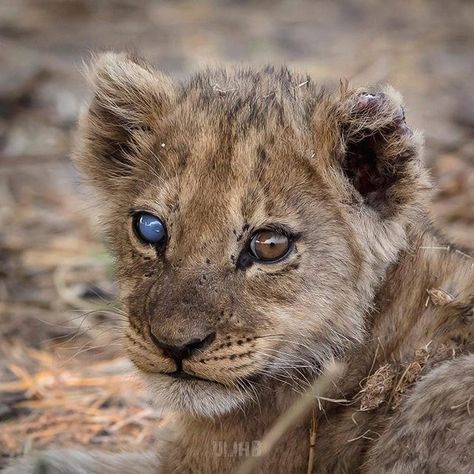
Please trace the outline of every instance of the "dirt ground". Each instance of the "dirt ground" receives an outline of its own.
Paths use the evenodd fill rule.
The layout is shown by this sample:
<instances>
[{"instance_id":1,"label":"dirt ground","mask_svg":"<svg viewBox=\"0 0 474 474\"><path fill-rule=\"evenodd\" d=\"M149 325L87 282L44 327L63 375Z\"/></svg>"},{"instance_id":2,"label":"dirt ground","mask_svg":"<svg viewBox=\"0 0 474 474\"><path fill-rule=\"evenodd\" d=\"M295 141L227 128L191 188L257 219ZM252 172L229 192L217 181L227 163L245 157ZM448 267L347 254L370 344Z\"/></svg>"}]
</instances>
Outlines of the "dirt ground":
<instances>
[{"instance_id":1,"label":"dirt ground","mask_svg":"<svg viewBox=\"0 0 474 474\"><path fill-rule=\"evenodd\" d=\"M86 94L81 68L93 51L133 49L179 79L205 65L221 63L285 63L325 83L346 78L357 84L390 82L405 95L409 124L426 132L426 159L437 187L433 209L434 221L450 239L465 247L474 247L474 5L473 1L411 1L387 3L373 0L315 1L246 1L20 0L0 0L0 455L0 467L11 455L46 446L78 444L112 448L148 446L155 441L153 425L167 423L172 415L153 411L120 347L121 315L115 306L112 262L103 247L99 229L94 229L94 211L68 159L78 112Z\"/></svg>"}]
</instances>

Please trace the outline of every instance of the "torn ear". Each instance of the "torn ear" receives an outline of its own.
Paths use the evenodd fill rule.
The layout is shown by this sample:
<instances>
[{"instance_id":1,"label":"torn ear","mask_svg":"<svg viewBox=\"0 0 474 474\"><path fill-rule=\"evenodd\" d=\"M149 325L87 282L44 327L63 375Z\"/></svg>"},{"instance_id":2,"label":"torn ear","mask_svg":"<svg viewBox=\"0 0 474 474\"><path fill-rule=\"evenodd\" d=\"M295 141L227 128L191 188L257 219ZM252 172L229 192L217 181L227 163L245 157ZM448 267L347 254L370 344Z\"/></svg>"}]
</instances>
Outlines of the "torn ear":
<instances>
[{"instance_id":1,"label":"torn ear","mask_svg":"<svg viewBox=\"0 0 474 474\"><path fill-rule=\"evenodd\" d=\"M175 95L175 89L170 79L162 73L155 71L143 61L126 54L104 53L97 58L89 73L93 94L88 109L80 117L78 143L74 158L80 169L95 186L108 188L117 184L120 178L131 173L133 169L134 158L153 144L153 131L162 116L172 105Z\"/></svg>"},{"instance_id":2,"label":"torn ear","mask_svg":"<svg viewBox=\"0 0 474 474\"><path fill-rule=\"evenodd\" d=\"M327 98L317 110L316 125L316 138L323 142L323 158L327 167L342 174L345 190L355 199L379 212L385 217L389 217L418 200L429 185L421 160L422 139L420 135L411 131L407 126L400 96L392 88L385 88L382 92L350 91L343 87L338 98Z\"/></svg>"}]
</instances>

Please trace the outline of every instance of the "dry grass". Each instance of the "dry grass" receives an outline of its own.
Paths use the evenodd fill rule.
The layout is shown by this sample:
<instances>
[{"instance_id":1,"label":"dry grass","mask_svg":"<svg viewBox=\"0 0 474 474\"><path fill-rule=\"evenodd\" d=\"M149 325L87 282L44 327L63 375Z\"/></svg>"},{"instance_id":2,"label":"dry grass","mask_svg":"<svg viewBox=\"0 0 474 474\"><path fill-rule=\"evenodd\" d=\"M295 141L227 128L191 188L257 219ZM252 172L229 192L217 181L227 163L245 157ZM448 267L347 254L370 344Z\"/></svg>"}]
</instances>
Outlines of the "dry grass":
<instances>
[{"instance_id":1,"label":"dry grass","mask_svg":"<svg viewBox=\"0 0 474 474\"><path fill-rule=\"evenodd\" d=\"M151 408L142 388L127 359L119 358L104 361L65 365L49 352L26 349L19 347L12 347L8 350L16 351L16 356L36 369L30 372L20 365L12 364L9 368L15 376L15 380L0 383L0 393L3 404L11 403L10 419L3 422L0 434L0 447L4 453L17 454L27 451L33 447L40 448L52 445L106 445L108 449L126 448L132 450L155 441L154 433L166 421L166 417Z\"/></svg>"}]
</instances>

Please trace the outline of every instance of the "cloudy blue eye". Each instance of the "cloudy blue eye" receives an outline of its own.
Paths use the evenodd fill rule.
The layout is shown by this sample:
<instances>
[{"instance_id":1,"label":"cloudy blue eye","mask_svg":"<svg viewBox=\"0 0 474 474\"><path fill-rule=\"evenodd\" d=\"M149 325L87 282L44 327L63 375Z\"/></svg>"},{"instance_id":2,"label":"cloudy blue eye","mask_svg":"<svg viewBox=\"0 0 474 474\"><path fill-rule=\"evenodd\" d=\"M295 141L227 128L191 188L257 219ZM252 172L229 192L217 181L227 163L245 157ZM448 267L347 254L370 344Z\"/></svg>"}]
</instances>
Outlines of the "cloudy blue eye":
<instances>
[{"instance_id":1,"label":"cloudy blue eye","mask_svg":"<svg viewBox=\"0 0 474 474\"><path fill-rule=\"evenodd\" d=\"M146 212L142 212L135 215L134 220L134 225L135 231L138 236L144 243L156 245L162 242L166 236L166 231L164 223L158 217Z\"/></svg>"}]
</instances>

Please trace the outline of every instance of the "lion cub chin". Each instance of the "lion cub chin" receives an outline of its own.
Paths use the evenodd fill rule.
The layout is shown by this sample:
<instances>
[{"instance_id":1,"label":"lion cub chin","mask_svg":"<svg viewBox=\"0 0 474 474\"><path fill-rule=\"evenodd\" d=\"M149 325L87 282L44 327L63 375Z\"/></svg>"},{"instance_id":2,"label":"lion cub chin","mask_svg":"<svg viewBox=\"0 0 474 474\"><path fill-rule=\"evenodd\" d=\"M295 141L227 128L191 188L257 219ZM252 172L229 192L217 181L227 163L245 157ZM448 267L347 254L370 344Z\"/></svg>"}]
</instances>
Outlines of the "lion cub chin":
<instances>
[{"instance_id":1,"label":"lion cub chin","mask_svg":"<svg viewBox=\"0 0 474 474\"><path fill-rule=\"evenodd\" d=\"M91 72L92 98L80 121L75 162L100 195L101 218L116 259L121 303L130 318L126 331L127 349L157 402L178 413L174 436L162 442L154 454L86 454L74 451L52 451L21 460L6 472L43 472L206 473L234 472L249 455L257 457L258 473L336 472L341 473L472 472L474 419L473 293L473 261L467 254L441 242L432 234L427 209L430 185L421 157L422 137L407 126L400 96L391 87L352 89L346 84L334 90L322 90L308 77L290 73L286 68L208 70L180 84L133 56L109 53L99 56ZM263 456L258 447L263 435L319 376L327 363L335 360L344 362L347 370L315 405L312 416L294 421L269 455Z\"/></svg>"}]
</instances>

